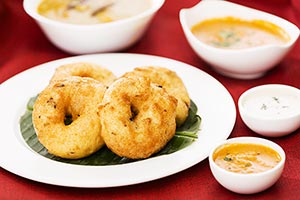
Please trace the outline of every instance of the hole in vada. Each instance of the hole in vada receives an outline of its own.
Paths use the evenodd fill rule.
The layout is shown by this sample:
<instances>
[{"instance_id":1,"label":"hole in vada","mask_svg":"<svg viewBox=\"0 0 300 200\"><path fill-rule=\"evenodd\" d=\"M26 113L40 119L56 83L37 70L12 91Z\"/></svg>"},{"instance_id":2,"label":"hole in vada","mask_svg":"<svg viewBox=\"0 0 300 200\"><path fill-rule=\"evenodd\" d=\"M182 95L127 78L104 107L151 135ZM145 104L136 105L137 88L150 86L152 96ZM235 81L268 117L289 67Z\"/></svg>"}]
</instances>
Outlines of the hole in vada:
<instances>
[{"instance_id":1,"label":"hole in vada","mask_svg":"<svg viewBox=\"0 0 300 200\"><path fill-rule=\"evenodd\" d=\"M71 124L73 122L72 115L67 113L65 116L64 121L64 123L66 126Z\"/></svg>"},{"instance_id":2,"label":"hole in vada","mask_svg":"<svg viewBox=\"0 0 300 200\"><path fill-rule=\"evenodd\" d=\"M138 114L138 110L134 105L130 105L131 114L130 121L134 121L134 120Z\"/></svg>"}]
</instances>

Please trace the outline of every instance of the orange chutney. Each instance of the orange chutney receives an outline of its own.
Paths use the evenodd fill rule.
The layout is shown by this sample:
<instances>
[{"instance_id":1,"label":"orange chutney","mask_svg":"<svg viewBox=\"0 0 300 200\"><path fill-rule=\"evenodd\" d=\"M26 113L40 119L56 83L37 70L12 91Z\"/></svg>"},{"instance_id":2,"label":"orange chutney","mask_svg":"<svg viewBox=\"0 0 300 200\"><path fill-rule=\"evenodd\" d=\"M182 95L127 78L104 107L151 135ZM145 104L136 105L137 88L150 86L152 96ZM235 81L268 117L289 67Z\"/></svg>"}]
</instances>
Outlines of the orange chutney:
<instances>
[{"instance_id":1,"label":"orange chutney","mask_svg":"<svg viewBox=\"0 0 300 200\"><path fill-rule=\"evenodd\" d=\"M271 148L267 146L259 144L247 143L232 143L223 145L216 150L213 155L213 159L216 164L227 171L245 174L263 172L273 168L281 161L281 157L278 152Z\"/></svg>"},{"instance_id":2,"label":"orange chutney","mask_svg":"<svg viewBox=\"0 0 300 200\"><path fill-rule=\"evenodd\" d=\"M220 48L233 49L241 49L272 44L278 45L282 45L290 40L288 33L278 26L270 22L263 20L252 20L250 21L232 17L225 17L221 18L214 18L205 20L195 25L191 29L192 33L201 41L209 45Z\"/></svg>"}]
</instances>

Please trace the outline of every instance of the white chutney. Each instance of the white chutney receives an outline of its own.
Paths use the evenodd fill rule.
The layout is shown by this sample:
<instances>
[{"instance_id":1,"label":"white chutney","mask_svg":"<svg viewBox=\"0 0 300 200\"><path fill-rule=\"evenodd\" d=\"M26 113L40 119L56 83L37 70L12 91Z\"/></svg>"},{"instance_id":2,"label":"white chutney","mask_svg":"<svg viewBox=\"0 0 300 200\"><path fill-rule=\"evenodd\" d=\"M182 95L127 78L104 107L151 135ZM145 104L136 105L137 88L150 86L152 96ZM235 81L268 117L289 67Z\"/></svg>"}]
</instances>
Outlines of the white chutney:
<instances>
[{"instance_id":1,"label":"white chutney","mask_svg":"<svg viewBox=\"0 0 300 200\"><path fill-rule=\"evenodd\" d=\"M255 115L257 115L263 117L272 118L276 118L287 117L295 114L300 112L300 100L299 96L290 95L282 94L274 95L266 93L265 95L260 96L252 95L254 96L249 96L247 100L245 100L244 105L245 109L249 112Z\"/></svg>"},{"instance_id":2,"label":"white chutney","mask_svg":"<svg viewBox=\"0 0 300 200\"><path fill-rule=\"evenodd\" d=\"M277 137L284 136L288 134L292 133L300 127L300 91L298 88L286 85L280 84L271 84L267 85L263 85L252 88L244 92L239 98L238 105L241 117L244 123L253 131L259 134L269 137Z\"/></svg>"}]
</instances>

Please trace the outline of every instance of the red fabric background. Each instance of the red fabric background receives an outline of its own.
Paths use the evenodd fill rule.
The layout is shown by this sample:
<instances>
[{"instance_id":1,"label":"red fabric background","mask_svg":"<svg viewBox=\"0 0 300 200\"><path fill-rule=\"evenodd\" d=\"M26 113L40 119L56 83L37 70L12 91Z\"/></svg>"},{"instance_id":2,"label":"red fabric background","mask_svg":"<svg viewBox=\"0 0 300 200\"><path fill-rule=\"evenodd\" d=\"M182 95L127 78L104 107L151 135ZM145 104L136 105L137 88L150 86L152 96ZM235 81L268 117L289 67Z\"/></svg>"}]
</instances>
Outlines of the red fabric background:
<instances>
[{"instance_id":1,"label":"red fabric background","mask_svg":"<svg viewBox=\"0 0 300 200\"><path fill-rule=\"evenodd\" d=\"M207 159L200 163L188 169L174 175L151 182L124 187L103 189L85 189L54 186L31 181L12 174L1 168L0 173L0 199L130 199L258 199L299 199L300 193L300 160L299 129L294 133L285 137L271 139L283 147L286 152L287 160L283 175L273 187L261 193L253 195L238 195L225 189L217 183L210 172ZM281 63L262 78L254 80L238 80L225 77L216 73L192 51L185 38L178 19L179 9L190 7L196 4L199 0L166 0L165 4L152 21L151 25L141 41L123 52L148 54L162 56L178 60L192 65L212 75L226 87L232 95L235 103L243 92L251 87L258 85L272 83L288 84L296 87L300 87L300 47L299 40L295 47ZM56 48L47 40L39 28L29 16L24 12L21 0L10 0L5 2L4 6L0 5L0 83L24 70L45 62L70 56ZM252 0L246 1L238 0L231 1L269 12L289 20L299 27L300 23L300 11L295 8L300 4L300 0L276 0L268 1ZM243 123L238 113L236 124L230 137L243 136L258 136L247 128ZM292 7L292 2L296 4Z\"/></svg>"}]
</instances>

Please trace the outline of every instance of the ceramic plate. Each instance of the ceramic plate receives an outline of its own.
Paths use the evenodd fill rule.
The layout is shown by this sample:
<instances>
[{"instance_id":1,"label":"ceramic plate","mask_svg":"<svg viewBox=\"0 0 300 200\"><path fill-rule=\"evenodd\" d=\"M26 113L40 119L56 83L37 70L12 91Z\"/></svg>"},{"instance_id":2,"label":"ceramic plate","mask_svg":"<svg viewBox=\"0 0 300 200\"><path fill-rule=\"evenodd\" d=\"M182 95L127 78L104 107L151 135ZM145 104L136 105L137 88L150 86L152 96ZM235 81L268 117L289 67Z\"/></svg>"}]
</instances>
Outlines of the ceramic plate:
<instances>
[{"instance_id":1,"label":"ceramic plate","mask_svg":"<svg viewBox=\"0 0 300 200\"><path fill-rule=\"evenodd\" d=\"M223 85L211 76L204 72L190 65L177 61L161 57L137 54L120 54L99 54L79 56L62 59L50 62L34 67L15 76L0 85L0 96L1 102L0 106L1 138L0 143L1 167L17 175L33 180L44 183L63 186L96 188L121 186L135 184L150 181L171 175L186 169L198 163L207 158L212 147L217 143L228 138L233 128L236 118L236 110L232 97ZM96 63L111 70L115 75L119 76L126 72L131 70L136 67L149 66L149 65L165 67L175 71L183 80L187 88L191 98L198 107L198 115L202 117L201 129L198 134L198 139L188 147L174 153L126 164L107 166L87 166L68 164L51 160L42 156L30 149L23 139L19 127L20 116L24 114L29 98L39 93L48 83L56 68L60 65L79 61Z\"/></svg>"}]
</instances>

